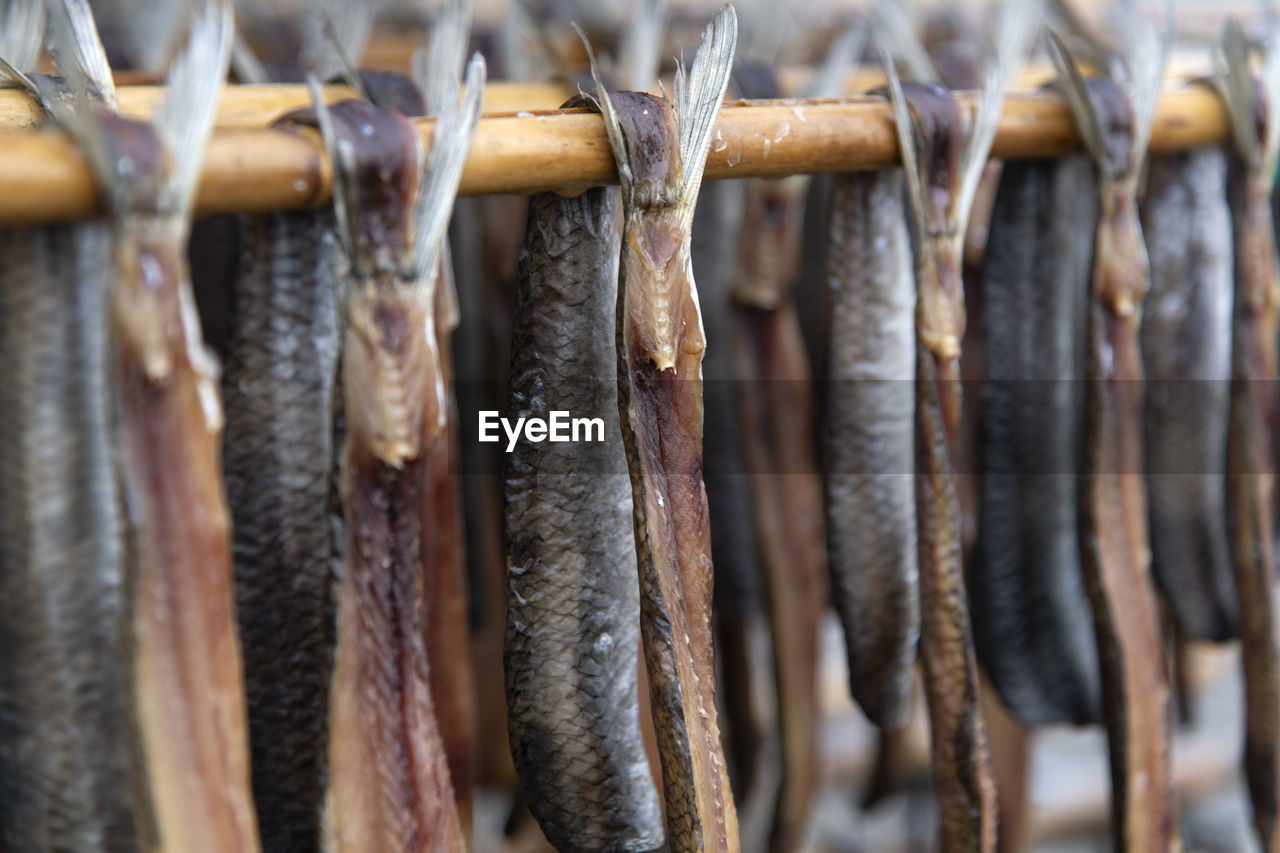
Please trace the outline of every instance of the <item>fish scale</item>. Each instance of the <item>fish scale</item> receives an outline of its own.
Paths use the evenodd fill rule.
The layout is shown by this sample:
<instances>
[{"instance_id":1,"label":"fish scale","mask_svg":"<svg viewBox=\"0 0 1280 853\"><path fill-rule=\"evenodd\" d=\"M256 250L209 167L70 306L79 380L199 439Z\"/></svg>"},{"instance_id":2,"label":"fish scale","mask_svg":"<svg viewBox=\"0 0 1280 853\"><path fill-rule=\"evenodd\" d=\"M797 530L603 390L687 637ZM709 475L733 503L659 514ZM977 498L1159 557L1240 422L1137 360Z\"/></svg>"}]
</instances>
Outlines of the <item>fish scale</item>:
<instances>
[{"instance_id":1,"label":"fish scale","mask_svg":"<svg viewBox=\"0 0 1280 853\"><path fill-rule=\"evenodd\" d=\"M245 252L237 282L226 366L222 383L226 422L223 455L229 505L232 512L234 569L249 713L253 783L265 848L279 851L316 849L318 841L328 684L332 660L331 574L335 548L329 525L334 401L339 344L331 212L269 214L247 220L244 229Z\"/></svg>"},{"instance_id":2,"label":"fish scale","mask_svg":"<svg viewBox=\"0 0 1280 853\"><path fill-rule=\"evenodd\" d=\"M139 849L128 786L120 784L128 772L126 713L122 693L123 521L111 443L113 432L105 316L107 229L99 224L0 232L0 369L5 377L0 393L0 600L7 612L0 622L0 747L0 848L126 851Z\"/></svg>"}]
</instances>

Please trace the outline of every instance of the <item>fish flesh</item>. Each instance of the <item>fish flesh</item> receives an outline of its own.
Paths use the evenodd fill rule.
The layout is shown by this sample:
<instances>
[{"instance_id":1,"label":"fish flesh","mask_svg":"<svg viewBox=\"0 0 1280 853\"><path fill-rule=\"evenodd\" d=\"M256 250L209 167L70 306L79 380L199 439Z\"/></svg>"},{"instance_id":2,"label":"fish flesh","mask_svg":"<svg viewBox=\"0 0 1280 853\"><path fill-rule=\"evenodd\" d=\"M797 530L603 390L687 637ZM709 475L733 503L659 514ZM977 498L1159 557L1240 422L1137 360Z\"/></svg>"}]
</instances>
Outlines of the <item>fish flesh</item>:
<instances>
[{"instance_id":1,"label":"fish flesh","mask_svg":"<svg viewBox=\"0 0 1280 853\"><path fill-rule=\"evenodd\" d=\"M1194 638L1220 643L1237 636L1239 611L1227 540L1224 479L1231 375L1232 245L1230 210L1225 191L1227 163L1223 149L1207 149L1152 158L1147 171L1146 194L1139 213L1150 259L1150 290L1144 300L1141 330L1142 359L1146 372L1144 416L1152 571L1181 633Z\"/></svg>"},{"instance_id":2,"label":"fish flesh","mask_svg":"<svg viewBox=\"0 0 1280 853\"><path fill-rule=\"evenodd\" d=\"M244 663L254 794L266 850L317 850L327 732L327 703L333 651L331 591L336 548L329 518L334 452L334 411L339 354L334 216L331 211L270 213L244 219L244 252L236 282L222 386L226 424L223 440L223 460L232 525L237 610Z\"/></svg>"},{"instance_id":3,"label":"fish flesh","mask_svg":"<svg viewBox=\"0 0 1280 853\"><path fill-rule=\"evenodd\" d=\"M620 249L619 217L621 200L616 188L595 188L570 199L549 193L532 197L515 310L508 418L548 417L556 409L603 421L602 441L566 443L521 441L508 457L506 472L506 535L509 567L505 661L510 739L524 794L546 837L560 850L648 851L663 845L660 799L651 775L640 729L637 658L640 646L640 609L629 481L618 422L616 357L613 330Z\"/></svg>"},{"instance_id":4,"label":"fish flesh","mask_svg":"<svg viewBox=\"0 0 1280 853\"><path fill-rule=\"evenodd\" d=\"M828 337L823 442L826 525L832 598L843 625L852 695L875 726L894 731L909 722L920 616L914 465L916 283L900 168L842 174L832 178L827 238Z\"/></svg>"},{"instance_id":5,"label":"fish flesh","mask_svg":"<svg viewBox=\"0 0 1280 853\"><path fill-rule=\"evenodd\" d=\"M1112 834L1117 850L1168 850L1173 830L1169 754L1171 720L1168 683L1158 603L1150 573L1145 479L1135 475L1143 470L1143 372L1139 338L1141 304L1149 283L1149 263L1138 214L1137 186L1164 65L1164 52L1154 27L1129 16L1124 23L1130 52L1120 65L1133 95L1109 77L1083 79L1061 42L1051 38L1054 62L1077 126L1097 172L1100 199L1087 318L1087 374L1085 412L1085 456L1081 489L1080 535L1085 580L1095 624L1102 681L1103 714L1107 725L1112 781Z\"/></svg>"},{"instance_id":6,"label":"fish flesh","mask_svg":"<svg viewBox=\"0 0 1280 853\"><path fill-rule=\"evenodd\" d=\"M985 256L980 321L983 350L982 417L979 433L981 466L979 532L967 578L978 660L1005 706L1023 724L1100 722L1100 681L1092 618L1084 583L1079 541L1078 491L1083 449L1085 311L1092 255L1091 233L1099 215L1090 162L1080 154L1058 160L1005 163Z\"/></svg>"},{"instance_id":7,"label":"fish flesh","mask_svg":"<svg viewBox=\"0 0 1280 853\"><path fill-rule=\"evenodd\" d=\"M733 6L726 6L711 21L688 74L678 72L672 101L632 92L607 92L597 79L596 95L623 186L624 214L617 317L619 411L633 494L633 511L640 580L641 630L661 759L668 842L674 851L727 851L739 848L737 817L728 781L715 706L715 664L711 633L712 572L706 498L702 480L702 394L700 365L705 345L689 257L691 222L716 116L728 79L738 29Z\"/></svg>"},{"instance_id":8,"label":"fish flesh","mask_svg":"<svg viewBox=\"0 0 1280 853\"><path fill-rule=\"evenodd\" d=\"M1280 148L1280 121L1275 108L1280 102L1280 51L1271 43L1257 78L1252 70L1247 39L1233 21L1223 34L1223 86L1234 138L1235 160L1230 188L1235 252L1231 398L1228 430L1227 487L1229 542L1239 602L1239 623L1246 706L1244 762L1256 830L1265 850L1280 850L1280 661L1275 606L1274 524L1277 405L1277 334L1280 327L1280 273L1271 200Z\"/></svg>"},{"instance_id":9,"label":"fish flesh","mask_svg":"<svg viewBox=\"0 0 1280 853\"><path fill-rule=\"evenodd\" d=\"M322 843L325 850L462 850L466 844L431 694L430 667L424 635L422 527L426 459L446 430L448 405L436 336L436 290L447 221L479 111L484 81L484 62L477 56L467 65L465 105L458 102L460 82L456 66L427 75L441 89L435 98L441 109L423 169L418 134L401 114L353 100L326 108L314 86L317 120L335 163L335 203L342 249L341 284L345 297L342 379L346 425L342 487L347 542L338 605L337 647L330 699L330 732ZM436 61L447 62L452 54L434 50Z\"/></svg>"}]
</instances>

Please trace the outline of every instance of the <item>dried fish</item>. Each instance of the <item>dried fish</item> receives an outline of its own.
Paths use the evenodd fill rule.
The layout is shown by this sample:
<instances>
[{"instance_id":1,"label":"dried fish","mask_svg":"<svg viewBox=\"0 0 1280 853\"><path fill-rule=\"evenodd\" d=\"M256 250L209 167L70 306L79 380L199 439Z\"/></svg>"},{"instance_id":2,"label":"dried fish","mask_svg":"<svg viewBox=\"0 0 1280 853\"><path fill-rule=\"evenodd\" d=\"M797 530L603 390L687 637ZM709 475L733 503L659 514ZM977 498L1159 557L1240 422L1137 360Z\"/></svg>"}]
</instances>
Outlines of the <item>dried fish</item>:
<instances>
[{"instance_id":1,"label":"dried fish","mask_svg":"<svg viewBox=\"0 0 1280 853\"><path fill-rule=\"evenodd\" d=\"M123 483L130 511L131 564L126 585L126 644L133 654L126 673L137 743L137 818L147 850L259 850L249 780L247 729L231 584L230 547L219 460L221 417L215 368L201 341L184 252L201 155L211 128L230 49L231 21L228 8L210 4L196 15L186 46L171 68L167 95L150 126L122 119L114 114L114 88L86 3L70 0L51 8L55 59L70 81L74 104L59 99L55 116L79 138L114 219L110 309L120 403Z\"/></svg>"},{"instance_id":2,"label":"dried fish","mask_svg":"<svg viewBox=\"0 0 1280 853\"><path fill-rule=\"evenodd\" d=\"M1140 338L1145 370L1145 442L1153 574L1182 634L1219 643L1237 635L1239 612L1228 547L1225 512L1225 469L1231 369L1232 280L1232 240L1229 205L1226 196L1226 155L1220 148L1157 157L1150 162L1140 215L1150 261L1150 290L1145 299Z\"/></svg>"},{"instance_id":3,"label":"dried fish","mask_svg":"<svg viewBox=\"0 0 1280 853\"><path fill-rule=\"evenodd\" d=\"M1275 433L1277 421L1277 332L1280 325L1280 268L1270 199L1280 152L1280 50L1272 35L1257 78L1252 71L1246 37L1233 20L1223 34L1224 69L1220 70L1236 151L1231 190L1235 253L1235 278L1231 397L1228 432L1227 487L1230 550L1239 598L1239 621L1246 704L1244 767L1249 785L1255 825L1265 850L1280 850L1280 802L1280 656L1277 652L1273 518L1275 507Z\"/></svg>"},{"instance_id":4,"label":"dried fish","mask_svg":"<svg viewBox=\"0 0 1280 853\"><path fill-rule=\"evenodd\" d=\"M1145 479L1137 475L1144 463L1142 424L1143 371L1138 334L1141 303L1148 286L1148 258L1139 220L1136 193L1164 65L1164 48L1152 25L1143 25L1128 6L1123 23L1128 53L1115 65L1132 94L1111 78L1082 79L1067 51L1055 37L1050 39L1061 83L1082 138L1097 170L1100 198L1087 325L1087 381L1084 478L1081 487L1081 551L1098 643L1104 717L1107 723L1112 779L1113 836L1118 850L1167 850L1171 841L1172 812L1168 755L1170 731L1169 693L1164 660L1158 605L1150 576Z\"/></svg>"},{"instance_id":5,"label":"dried fish","mask_svg":"<svg viewBox=\"0 0 1280 853\"><path fill-rule=\"evenodd\" d=\"M737 32L736 14L728 5L710 23L689 74L677 72L673 102L638 93L607 93L597 80L597 95L622 182L625 210L617 318L619 409L631 481L640 578L641 628L661 756L668 838L673 850L737 850L737 819L721 747L714 699L715 666L711 635L711 568L706 499L702 481L702 394L700 368L704 341L689 257L690 228L706 155L729 74Z\"/></svg>"},{"instance_id":6,"label":"dried fish","mask_svg":"<svg viewBox=\"0 0 1280 853\"><path fill-rule=\"evenodd\" d=\"M914 467L914 393L916 284L899 168L837 175L832 182L827 242L828 330L827 385L823 433L827 531L833 602L843 624L852 694L872 722L889 731L903 727L909 719L920 615Z\"/></svg>"},{"instance_id":7,"label":"dried fish","mask_svg":"<svg viewBox=\"0 0 1280 853\"><path fill-rule=\"evenodd\" d=\"M555 409L604 422L604 441L588 443L521 442L507 459L506 503L509 568L505 664L512 750L529 805L548 839L560 850L653 850L663 843L660 802L648 766L639 724L636 657L639 647L639 602L630 490L618 421L613 322L617 299L620 196L615 188L597 188L570 199L547 193L532 198L515 312L509 418L549 417Z\"/></svg>"},{"instance_id":8,"label":"dried fish","mask_svg":"<svg viewBox=\"0 0 1280 853\"><path fill-rule=\"evenodd\" d=\"M426 463L447 428L447 400L436 334L437 289L445 229L483 94L484 63L477 55L468 65L465 105L458 104L459 80L456 66L432 75L440 108L432 145L423 165L418 135L402 115L355 100L325 108L316 85L314 93L320 126L335 163L335 203L345 267L341 272L346 322L342 361L346 424L342 482L347 538L339 602L337 649L330 704L329 774L324 809L324 849L461 850L465 843L431 694L430 667L424 637L422 526Z\"/></svg>"},{"instance_id":9,"label":"dried fish","mask_svg":"<svg viewBox=\"0 0 1280 853\"><path fill-rule=\"evenodd\" d=\"M0 390L0 600L0 647L6 651L0 664L0 850L122 851L139 849L127 778L129 760L125 705L122 697L124 549L124 518L113 459L115 438L107 325L109 233L104 223L0 231Z\"/></svg>"},{"instance_id":10,"label":"dried fish","mask_svg":"<svg viewBox=\"0 0 1280 853\"><path fill-rule=\"evenodd\" d=\"M249 715L253 786L266 850L317 850L327 732L327 698L333 651L331 584L336 549L329 519L334 451L333 419L339 346L332 211L272 213L247 219L222 389L226 418L223 448L228 503L231 508L236 595Z\"/></svg>"},{"instance_id":11,"label":"dried fish","mask_svg":"<svg viewBox=\"0 0 1280 853\"><path fill-rule=\"evenodd\" d=\"M1097 651L1079 553L1078 476L1083 450L1085 308L1092 255L1091 231L1098 218L1098 202L1091 190L1091 168L1087 158L1079 155L1055 161L1010 162L1004 165L985 258L980 322L983 351L982 419L980 433L981 507L977 545L967 577L978 659L1005 705L1022 724L1100 722L1101 712Z\"/></svg>"},{"instance_id":12,"label":"dried fish","mask_svg":"<svg viewBox=\"0 0 1280 853\"><path fill-rule=\"evenodd\" d=\"M1015 60L1038 15L1034 4L1009 2L998 9L996 64L989 72L981 101L965 133L960 110L950 92L929 84L901 84L887 55L889 86L917 234L916 373L916 491L920 594L922 617L920 651L932 730L934 780L939 799L941 848L945 850L995 850L997 806L985 726L978 701L977 671L962 570L961 518L954 476L959 451L961 403L959 356L966 322L961 267L963 243L971 207L981 178Z\"/></svg>"}]
</instances>

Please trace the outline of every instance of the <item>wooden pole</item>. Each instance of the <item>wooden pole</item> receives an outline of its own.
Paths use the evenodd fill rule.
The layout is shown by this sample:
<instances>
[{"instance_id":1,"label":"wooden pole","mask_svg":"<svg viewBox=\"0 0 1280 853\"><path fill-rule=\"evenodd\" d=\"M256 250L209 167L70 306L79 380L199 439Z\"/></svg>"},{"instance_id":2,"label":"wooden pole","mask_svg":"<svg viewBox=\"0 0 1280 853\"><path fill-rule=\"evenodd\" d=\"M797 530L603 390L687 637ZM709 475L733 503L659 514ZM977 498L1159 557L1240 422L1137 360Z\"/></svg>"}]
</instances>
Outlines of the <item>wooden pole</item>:
<instances>
[{"instance_id":1,"label":"wooden pole","mask_svg":"<svg viewBox=\"0 0 1280 853\"><path fill-rule=\"evenodd\" d=\"M889 104L876 96L825 101L729 103L722 109L706 167L706 178L781 177L793 174L847 171L896 163L898 154ZM460 194L527 193L549 190L571 193L618 180L600 116L578 110L485 116L480 121L461 181ZM197 203L201 213L308 208L328 202L330 176L318 135L297 129L231 127L217 129L207 152ZM99 208L88 166L69 138L50 130L0 130L0 223L38 223L92 216ZM1065 103L1054 94L1012 94L1007 100L992 156L1011 159L1061 156L1080 145ZM1205 87L1191 87L1165 94L1160 103L1151 140L1153 152L1174 151L1221 143L1227 136L1226 115L1216 94ZM430 143L432 120L415 120L426 144Z\"/></svg>"}]
</instances>

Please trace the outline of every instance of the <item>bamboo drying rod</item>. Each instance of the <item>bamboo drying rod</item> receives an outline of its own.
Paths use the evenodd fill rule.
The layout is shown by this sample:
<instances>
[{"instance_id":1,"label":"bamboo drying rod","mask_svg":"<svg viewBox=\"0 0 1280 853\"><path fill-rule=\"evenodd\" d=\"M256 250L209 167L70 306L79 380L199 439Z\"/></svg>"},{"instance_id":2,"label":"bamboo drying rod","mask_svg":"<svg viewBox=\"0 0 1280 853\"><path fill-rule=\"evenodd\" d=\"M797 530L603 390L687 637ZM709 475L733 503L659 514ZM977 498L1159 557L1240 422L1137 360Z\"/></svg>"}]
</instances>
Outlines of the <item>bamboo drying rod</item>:
<instances>
[{"instance_id":1,"label":"bamboo drying rod","mask_svg":"<svg viewBox=\"0 0 1280 853\"><path fill-rule=\"evenodd\" d=\"M727 103L720 114L705 170L706 178L781 177L793 174L846 171L890 165L899 158L890 105L880 97L858 97L827 101L746 102ZM570 193L618 180L600 115L580 110L485 116L480 120L461 180L460 194L525 193L553 190ZM220 128L210 141L196 203L200 213L250 212L314 207L328 202L331 176L318 134L303 129ZM0 224L32 224L89 217L101 209L86 162L69 138L53 130L0 130ZM1007 100L991 156L1009 159L1060 156L1080 146L1066 103L1054 94L1011 94ZM1161 98L1151 139L1152 151L1176 151L1220 143L1227 137L1227 119L1217 94L1204 86L1191 86L1167 93ZM432 120L414 121L425 143L430 143ZM972 95L961 94L963 103L972 103Z\"/></svg>"}]
</instances>

